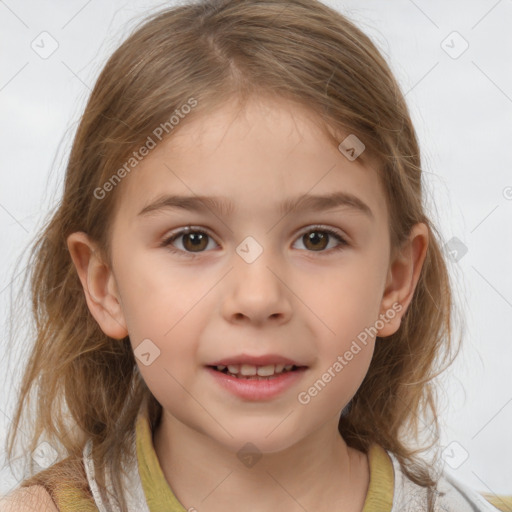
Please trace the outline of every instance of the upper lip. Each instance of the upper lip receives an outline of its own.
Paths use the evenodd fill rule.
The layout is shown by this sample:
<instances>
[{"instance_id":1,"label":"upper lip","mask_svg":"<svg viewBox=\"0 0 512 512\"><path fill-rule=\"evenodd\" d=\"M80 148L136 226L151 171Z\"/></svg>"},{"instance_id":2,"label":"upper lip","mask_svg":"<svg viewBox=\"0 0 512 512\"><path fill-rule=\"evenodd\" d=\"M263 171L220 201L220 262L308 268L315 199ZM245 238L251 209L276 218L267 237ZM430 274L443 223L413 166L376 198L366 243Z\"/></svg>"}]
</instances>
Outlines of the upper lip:
<instances>
[{"instance_id":1,"label":"upper lip","mask_svg":"<svg viewBox=\"0 0 512 512\"><path fill-rule=\"evenodd\" d=\"M238 365L247 364L257 366L262 366L274 364L294 365L298 367L305 366L291 359L275 354L269 354L258 356L254 356L243 354L235 356L228 357L218 360L207 365L208 366L219 366Z\"/></svg>"}]
</instances>

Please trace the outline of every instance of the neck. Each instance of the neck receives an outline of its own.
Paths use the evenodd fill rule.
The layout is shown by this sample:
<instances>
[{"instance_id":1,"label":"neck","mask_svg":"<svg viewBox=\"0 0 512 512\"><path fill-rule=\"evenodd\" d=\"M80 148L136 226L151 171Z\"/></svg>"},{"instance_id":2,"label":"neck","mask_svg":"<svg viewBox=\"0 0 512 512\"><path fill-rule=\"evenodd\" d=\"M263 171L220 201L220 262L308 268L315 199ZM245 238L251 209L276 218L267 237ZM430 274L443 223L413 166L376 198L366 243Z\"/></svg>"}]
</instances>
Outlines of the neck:
<instances>
[{"instance_id":1,"label":"neck","mask_svg":"<svg viewBox=\"0 0 512 512\"><path fill-rule=\"evenodd\" d=\"M165 477L177 498L183 505L205 511L226 510L234 505L248 512L266 510L279 510L283 508L300 511L307 510L332 510L334 505L342 505L344 512L362 511L369 483L369 470L366 455L347 446L337 429L337 418L298 443L278 452L263 454L257 461L253 460L244 465L233 451L218 443L210 437L190 428L163 411L161 420L154 433L154 447Z\"/></svg>"}]
</instances>

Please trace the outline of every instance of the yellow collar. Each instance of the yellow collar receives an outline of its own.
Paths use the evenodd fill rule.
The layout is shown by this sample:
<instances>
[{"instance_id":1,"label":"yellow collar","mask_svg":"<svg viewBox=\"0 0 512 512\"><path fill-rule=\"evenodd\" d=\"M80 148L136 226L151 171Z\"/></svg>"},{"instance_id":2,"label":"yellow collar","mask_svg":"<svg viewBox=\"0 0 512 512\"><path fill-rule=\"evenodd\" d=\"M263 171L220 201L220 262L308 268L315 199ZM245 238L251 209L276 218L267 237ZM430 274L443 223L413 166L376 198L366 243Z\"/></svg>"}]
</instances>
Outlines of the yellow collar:
<instances>
[{"instance_id":1,"label":"yellow collar","mask_svg":"<svg viewBox=\"0 0 512 512\"><path fill-rule=\"evenodd\" d=\"M150 512L157 512L163 510L171 512L188 512L178 500L165 478L153 445L152 434L147 411L147 407L143 404L136 425L136 447L140 478ZM391 512L392 507L394 483L394 472L392 462L389 456L381 446L375 443L370 446L368 453L370 473L370 483L362 512Z\"/></svg>"}]
</instances>

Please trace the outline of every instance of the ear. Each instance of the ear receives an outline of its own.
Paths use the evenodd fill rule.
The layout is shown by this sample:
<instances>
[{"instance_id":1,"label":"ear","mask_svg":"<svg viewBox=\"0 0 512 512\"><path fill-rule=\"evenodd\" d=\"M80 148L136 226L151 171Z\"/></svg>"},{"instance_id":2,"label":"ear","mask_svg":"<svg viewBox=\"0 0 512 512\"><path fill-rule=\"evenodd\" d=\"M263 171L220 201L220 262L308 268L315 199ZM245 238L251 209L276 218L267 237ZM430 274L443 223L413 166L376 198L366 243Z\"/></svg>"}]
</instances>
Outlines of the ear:
<instances>
[{"instance_id":1,"label":"ear","mask_svg":"<svg viewBox=\"0 0 512 512\"><path fill-rule=\"evenodd\" d=\"M113 273L100 257L100 252L96 244L83 232L75 232L68 236L67 245L73 262L84 290L88 308L104 333L111 338L118 339L125 338L128 334Z\"/></svg>"},{"instance_id":2,"label":"ear","mask_svg":"<svg viewBox=\"0 0 512 512\"><path fill-rule=\"evenodd\" d=\"M384 337L392 335L399 329L401 321L412 299L426 255L429 239L429 231L426 223L418 223L413 226L409 237L401 247L395 251L389 266L385 288L381 304L381 315L385 315L386 321L383 328L378 330L377 336ZM390 311L397 313L391 318Z\"/></svg>"}]
</instances>

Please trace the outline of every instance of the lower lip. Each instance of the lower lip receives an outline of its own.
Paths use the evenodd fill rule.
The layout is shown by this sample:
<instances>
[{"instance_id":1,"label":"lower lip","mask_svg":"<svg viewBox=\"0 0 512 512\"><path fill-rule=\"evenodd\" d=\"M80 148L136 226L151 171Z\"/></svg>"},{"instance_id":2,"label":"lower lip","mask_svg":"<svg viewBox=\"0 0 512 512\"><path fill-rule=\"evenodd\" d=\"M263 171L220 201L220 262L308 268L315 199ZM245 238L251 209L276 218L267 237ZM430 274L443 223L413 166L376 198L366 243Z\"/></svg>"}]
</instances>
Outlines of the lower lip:
<instances>
[{"instance_id":1,"label":"lower lip","mask_svg":"<svg viewBox=\"0 0 512 512\"><path fill-rule=\"evenodd\" d=\"M307 368L300 369L286 372L274 377L260 380L256 379L249 379L233 377L209 367L206 368L217 382L227 390L240 397L247 400L263 400L273 398L287 390L302 378Z\"/></svg>"}]
</instances>

